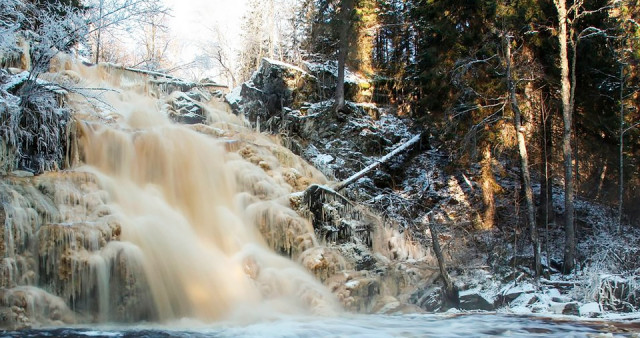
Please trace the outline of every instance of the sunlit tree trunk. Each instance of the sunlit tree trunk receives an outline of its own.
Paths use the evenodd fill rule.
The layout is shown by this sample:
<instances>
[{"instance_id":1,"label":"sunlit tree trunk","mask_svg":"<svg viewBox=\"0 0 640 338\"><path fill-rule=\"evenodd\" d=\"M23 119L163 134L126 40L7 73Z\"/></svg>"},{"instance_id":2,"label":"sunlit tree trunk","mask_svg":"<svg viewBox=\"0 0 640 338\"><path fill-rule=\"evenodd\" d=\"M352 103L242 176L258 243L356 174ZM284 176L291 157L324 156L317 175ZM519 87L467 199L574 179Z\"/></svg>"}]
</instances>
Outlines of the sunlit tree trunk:
<instances>
[{"instance_id":1,"label":"sunlit tree trunk","mask_svg":"<svg viewBox=\"0 0 640 338\"><path fill-rule=\"evenodd\" d=\"M618 201L618 220L617 218L618 231L622 234L622 219L623 205L624 183L624 114L624 85L625 81L624 68L624 64L621 64L620 69L620 99L619 134L619 178Z\"/></svg>"},{"instance_id":2,"label":"sunlit tree trunk","mask_svg":"<svg viewBox=\"0 0 640 338\"><path fill-rule=\"evenodd\" d=\"M492 169L492 162L491 145L487 145L483 151L483 157L481 173L481 180L482 194L484 209L482 220L482 229L491 229L494 225L496 209L495 208L495 199L494 192L496 184Z\"/></svg>"},{"instance_id":3,"label":"sunlit tree trunk","mask_svg":"<svg viewBox=\"0 0 640 338\"><path fill-rule=\"evenodd\" d=\"M513 78L512 71L511 40L505 36L505 45L507 69L507 83L509 92L511 107L514 114L514 125L516 132L520 160L521 176L524 185L526 208L526 213L534 255L534 265L536 278L541 275L541 251L535 214L535 210L528 160L528 156L525 137L521 119L521 112L519 107L516 93L515 82Z\"/></svg>"}]
</instances>

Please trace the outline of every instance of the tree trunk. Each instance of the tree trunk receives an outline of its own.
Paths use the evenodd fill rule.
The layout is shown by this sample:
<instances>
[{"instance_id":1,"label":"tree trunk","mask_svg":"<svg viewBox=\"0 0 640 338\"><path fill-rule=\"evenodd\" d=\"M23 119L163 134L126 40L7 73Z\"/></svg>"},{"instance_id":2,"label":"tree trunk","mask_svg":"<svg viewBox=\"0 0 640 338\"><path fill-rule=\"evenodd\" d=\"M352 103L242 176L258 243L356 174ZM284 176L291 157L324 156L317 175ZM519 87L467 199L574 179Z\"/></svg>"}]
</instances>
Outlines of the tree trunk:
<instances>
[{"instance_id":1,"label":"tree trunk","mask_svg":"<svg viewBox=\"0 0 640 338\"><path fill-rule=\"evenodd\" d=\"M338 62L338 75L335 94L335 103L334 108L336 112L340 111L344 108L345 102L345 92L344 88L345 68L349 45L349 32L351 24L351 13L353 10L354 4L354 0L341 0L341 16L342 25L340 31L339 39Z\"/></svg>"},{"instance_id":2,"label":"tree trunk","mask_svg":"<svg viewBox=\"0 0 640 338\"><path fill-rule=\"evenodd\" d=\"M518 105L516 90L512 73L511 50L511 43L509 38L505 36L507 71L507 81L510 98L511 107L514 114L514 125L516 132L520 160L521 174L521 178L524 186L526 206L527 221L529 226L530 236L533 248L534 256L534 262L535 276L538 277L541 275L541 252L536 221L530 174L528 166L528 155L526 146L526 142L521 120L521 112Z\"/></svg>"},{"instance_id":3,"label":"tree trunk","mask_svg":"<svg viewBox=\"0 0 640 338\"><path fill-rule=\"evenodd\" d=\"M540 163L540 183L541 187L540 196L540 217L546 230L548 226L552 221L553 216L552 209L553 211L552 180L551 155L552 151L551 123L552 119L546 107L542 94L540 94L540 129L542 134L540 138L540 144L542 161Z\"/></svg>"},{"instance_id":4,"label":"tree trunk","mask_svg":"<svg viewBox=\"0 0 640 338\"><path fill-rule=\"evenodd\" d=\"M494 177L492 167L492 162L493 162L490 145L487 144L483 152L483 159L481 165L481 181L483 204L484 208L482 220L481 219L482 229L488 230L494 227L496 210L495 205L495 200L494 191L497 184Z\"/></svg>"},{"instance_id":5,"label":"tree trunk","mask_svg":"<svg viewBox=\"0 0 640 338\"><path fill-rule=\"evenodd\" d=\"M440 272L441 276L445 286L445 300L447 304L453 307L458 307L460 302L459 299L459 292L457 288L451 279L447 271L445 264L444 259L439 242L438 235L436 228L431 220L431 216L427 216L427 220L432 240L433 249L437 259Z\"/></svg>"},{"instance_id":6,"label":"tree trunk","mask_svg":"<svg viewBox=\"0 0 640 338\"><path fill-rule=\"evenodd\" d=\"M572 135L572 116L571 93L571 85L569 77L569 65L567 39L568 41L566 0L554 0L558 13L559 32L558 37L560 48L561 88L563 123L563 142L564 174L565 178L564 183L565 195L564 199L565 205L565 240L563 273L569 274L573 270L575 263L575 240L574 217L574 198L572 152L572 147L571 143Z\"/></svg>"},{"instance_id":7,"label":"tree trunk","mask_svg":"<svg viewBox=\"0 0 640 338\"><path fill-rule=\"evenodd\" d=\"M577 85L576 71L577 51L578 43L579 41L576 36L575 29L572 24L569 27L569 33L571 52L570 78L571 79L570 92L570 109L572 115L575 107L575 93ZM572 124L573 132L572 138L573 140L573 148L572 152L573 156L574 172L574 189L579 192L580 182L579 147L579 140L577 136L577 125ZM576 11L575 16L577 18L577 6L573 9ZM575 197L575 192L574 193L574 199Z\"/></svg>"},{"instance_id":8,"label":"tree trunk","mask_svg":"<svg viewBox=\"0 0 640 338\"><path fill-rule=\"evenodd\" d=\"M624 71L624 66L623 63L620 67L620 105L619 128L619 178L618 201L618 217L617 221L618 229L619 233L622 234L622 219L623 205L624 183L624 123L624 84L625 80Z\"/></svg>"},{"instance_id":9,"label":"tree trunk","mask_svg":"<svg viewBox=\"0 0 640 338\"><path fill-rule=\"evenodd\" d=\"M99 21L98 25L97 34L96 48L95 63L97 64L99 63L101 48L101 34L103 22L103 8L104 0L100 0L99 5Z\"/></svg>"}]
</instances>

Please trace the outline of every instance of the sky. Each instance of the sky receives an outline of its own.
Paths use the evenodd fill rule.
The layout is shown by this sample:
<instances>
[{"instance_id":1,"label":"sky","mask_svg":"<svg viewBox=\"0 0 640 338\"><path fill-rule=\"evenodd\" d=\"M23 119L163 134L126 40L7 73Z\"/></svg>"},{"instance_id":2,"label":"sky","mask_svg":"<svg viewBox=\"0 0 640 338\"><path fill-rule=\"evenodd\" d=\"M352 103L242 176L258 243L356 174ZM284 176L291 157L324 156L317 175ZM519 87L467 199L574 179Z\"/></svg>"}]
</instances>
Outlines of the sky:
<instances>
[{"instance_id":1,"label":"sky","mask_svg":"<svg viewBox=\"0 0 640 338\"><path fill-rule=\"evenodd\" d=\"M215 37L212 30L219 29L231 43L235 44L234 48L239 48L240 38L241 19L246 9L246 0L164 0L166 5L172 9L172 17L169 23L172 37L179 43L179 51L177 57L180 62L187 63L193 59L202 44L215 42Z\"/></svg>"}]
</instances>

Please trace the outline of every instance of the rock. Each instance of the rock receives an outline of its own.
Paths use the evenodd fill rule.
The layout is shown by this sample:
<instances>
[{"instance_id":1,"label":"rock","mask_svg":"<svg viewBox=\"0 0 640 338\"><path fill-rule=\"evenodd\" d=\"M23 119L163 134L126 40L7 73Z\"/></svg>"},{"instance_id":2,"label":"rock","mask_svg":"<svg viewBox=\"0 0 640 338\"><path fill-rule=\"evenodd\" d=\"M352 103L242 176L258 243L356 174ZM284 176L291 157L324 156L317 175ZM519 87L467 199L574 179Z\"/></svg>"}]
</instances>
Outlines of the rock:
<instances>
[{"instance_id":1,"label":"rock","mask_svg":"<svg viewBox=\"0 0 640 338\"><path fill-rule=\"evenodd\" d=\"M559 303L552 302L551 304L550 302L549 310L553 313L558 314L571 315L575 315L575 316L579 315L579 307L577 302Z\"/></svg>"},{"instance_id":2,"label":"rock","mask_svg":"<svg viewBox=\"0 0 640 338\"><path fill-rule=\"evenodd\" d=\"M373 270L375 267L376 263L376 259L370 255L364 255L362 258L357 261L356 262L356 270Z\"/></svg>"},{"instance_id":3,"label":"rock","mask_svg":"<svg viewBox=\"0 0 640 338\"><path fill-rule=\"evenodd\" d=\"M481 310L490 311L495 310L494 302L487 299L477 290L466 290L459 293L460 304L460 308L464 310Z\"/></svg>"},{"instance_id":4,"label":"rock","mask_svg":"<svg viewBox=\"0 0 640 338\"><path fill-rule=\"evenodd\" d=\"M501 304L509 304L517 298L526 293L532 293L537 289L533 285L528 283L524 283L517 285L511 283L503 288L501 291Z\"/></svg>"},{"instance_id":5,"label":"rock","mask_svg":"<svg viewBox=\"0 0 640 338\"><path fill-rule=\"evenodd\" d=\"M409 302L419 307L427 312L437 312L446 311L444 297L444 293L443 289L439 286L431 286L431 287L419 289L410 296Z\"/></svg>"},{"instance_id":6,"label":"rock","mask_svg":"<svg viewBox=\"0 0 640 338\"><path fill-rule=\"evenodd\" d=\"M322 63L308 62L303 63L305 67L318 81L318 85L322 88L322 92L326 93L330 96L334 93L338 75L338 67L336 61L326 61ZM346 100L361 101L365 101L369 102L372 98L373 94L371 90L371 85L370 81L352 72L347 67L345 70L345 81L344 85L345 97Z\"/></svg>"},{"instance_id":7,"label":"rock","mask_svg":"<svg viewBox=\"0 0 640 338\"><path fill-rule=\"evenodd\" d=\"M601 316L602 312L600 304L596 302L590 302L592 303L587 303L580 306L579 311L580 316L592 318L596 318Z\"/></svg>"},{"instance_id":8,"label":"rock","mask_svg":"<svg viewBox=\"0 0 640 338\"><path fill-rule=\"evenodd\" d=\"M371 312L373 313L390 315L407 314L413 314L425 312L420 308L413 304L409 304L403 303L394 297L390 296L379 297L378 301L374 304Z\"/></svg>"},{"instance_id":9,"label":"rock","mask_svg":"<svg viewBox=\"0 0 640 338\"><path fill-rule=\"evenodd\" d=\"M364 271L344 271L331 277L326 283L332 290L332 291L342 303L345 308L352 311L365 312L371 312L377 303L379 305L380 287L380 282L368 272Z\"/></svg>"},{"instance_id":10,"label":"rock","mask_svg":"<svg viewBox=\"0 0 640 338\"><path fill-rule=\"evenodd\" d=\"M313 217L313 226L318 238L322 240L326 243L343 244L348 242L355 243L362 243L370 248L372 245L372 231L375 220L370 218L367 214L356 208L354 204L338 193L327 187L318 185L313 185L305 190L303 199Z\"/></svg>"},{"instance_id":11,"label":"rock","mask_svg":"<svg viewBox=\"0 0 640 338\"><path fill-rule=\"evenodd\" d=\"M169 117L175 122L185 124L202 124L206 122L207 118L207 114L203 105L197 101L197 98L205 98L205 97L196 93L189 95L175 90L168 98L167 101L170 107L168 110Z\"/></svg>"},{"instance_id":12,"label":"rock","mask_svg":"<svg viewBox=\"0 0 640 338\"><path fill-rule=\"evenodd\" d=\"M513 301L511 302L510 306L514 307L521 306L525 307L533 304L539 301L539 297L534 294L528 293L523 293L517 298Z\"/></svg>"},{"instance_id":13,"label":"rock","mask_svg":"<svg viewBox=\"0 0 640 338\"><path fill-rule=\"evenodd\" d=\"M566 315L579 315L579 308L578 303L574 302L573 302L565 304L561 314Z\"/></svg>"},{"instance_id":14,"label":"rock","mask_svg":"<svg viewBox=\"0 0 640 338\"><path fill-rule=\"evenodd\" d=\"M320 98L317 93L317 79L306 71L296 66L267 58L263 58L258 69L249 81L241 85L240 93L235 89L225 98L236 113L242 113L253 123L260 121L265 122L275 115L281 113L285 106L296 110L302 108L308 100L318 101Z\"/></svg>"}]
</instances>

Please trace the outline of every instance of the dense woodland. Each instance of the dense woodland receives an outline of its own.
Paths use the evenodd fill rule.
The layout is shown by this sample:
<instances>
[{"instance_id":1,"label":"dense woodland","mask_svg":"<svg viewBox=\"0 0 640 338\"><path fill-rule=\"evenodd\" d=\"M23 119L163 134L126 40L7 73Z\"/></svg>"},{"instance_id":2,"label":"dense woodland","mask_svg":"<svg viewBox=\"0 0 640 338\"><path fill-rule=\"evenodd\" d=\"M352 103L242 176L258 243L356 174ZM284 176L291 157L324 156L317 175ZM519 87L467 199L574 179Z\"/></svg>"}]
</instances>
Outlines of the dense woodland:
<instances>
[{"instance_id":1,"label":"dense woodland","mask_svg":"<svg viewBox=\"0 0 640 338\"><path fill-rule=\"evenodd\" d=\"M495 158L521 168L522 199L539 273L540 245L537 238L538 227L563 226L566 237L563 270L568 273L574 266L576 229L573 206L576 198L599 201L618 208L618 232L629 224L637 227L640 145L639 76L637 67L640 56L639 1L368 1L344 0L340 1L309 1L300 3L289 33L275 49L270 38L250 48L293 63L320 55L356 70L374 79L374 88L369 99L376 103L396 106L398 112L418 121L447 145L452 157L451 166L459 168L479 163L485 167L485 228L493 227L492 201L498 190L491 164ZM555 219L550 207L554 187L563 191L565 211L562 219ZM245 60L246 74L257 65L257 58ZM538 183L542 192L534 195L532 187ZM336 94L336 105L339 110L341 94ZM256 13L264 13L255 2Z\"/></svg>"},{"instance_id":2,"label":"dense woodland","mask_svg":"<svg viewBox=\"0 0 640 338\"><path fill-rule=\"evenodd\" d=\"M166 72L184 71L203 63L219 69L219 80L234 86L248 80L264 56L299 65L305 60L335 60L344 79L344 65L373 80L367 101L396 108L398 114L414 120L434 135L450 154L451 170L479 164L483 169L485 214L483 227L494 227L493 195L500 193L492 163L496 160L521 168L522 200L539 271L540 259L537 229L550 225L564 228L566 236L564 271L571 272L575 259L575 223L573 205L576 198L601 201L618 210L617 232L628 226L639 227L640 177L640 84L640 0L456 1L414 0L249 0L242 26L243 48L231 50L224 37L212 30L212 40L189 65L178 65L169 58L172 43L164 22L172 13L159 2L143 0L35 1L0 0L2 41L0 47L4 61L17 51L19 31L36 31L36 42L30 47L34 75L46 68L54 50L73 51L94 62L117 62L128 66ZM553 196L564 196L564 217L555 218L550 206ZM138 52L129 52L117 38L123 34L134 38ZM336 110L344 104L344 90L337 86Z\"/></svg>"}]
</instances>

